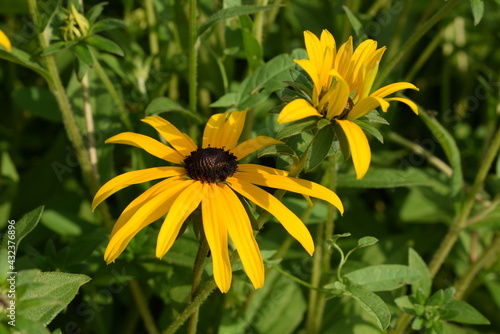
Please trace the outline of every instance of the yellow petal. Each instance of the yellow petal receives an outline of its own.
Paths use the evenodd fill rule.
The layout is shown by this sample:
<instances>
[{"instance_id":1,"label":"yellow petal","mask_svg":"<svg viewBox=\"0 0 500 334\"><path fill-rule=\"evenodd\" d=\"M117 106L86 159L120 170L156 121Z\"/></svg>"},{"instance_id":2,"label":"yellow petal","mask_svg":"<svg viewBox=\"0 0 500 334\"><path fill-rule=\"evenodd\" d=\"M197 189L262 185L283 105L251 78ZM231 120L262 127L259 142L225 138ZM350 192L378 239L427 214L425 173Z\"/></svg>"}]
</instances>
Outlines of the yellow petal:
<instances>
[{"instance_id":1,"label":"yellow petal","mask_svg":"<svg viewBox=\"0 0 500 334\"><path fill-rule=\"evenodd\" d=\"M272 195L256 186L239 178L238 175L227 179L232 189L272 214L280 222L290 235L296 239L305 249L311 256L314 251L314 243L308 230L302 221L291 211Z\"/></svg>"},{"instance_id":2,"label":"yellow petal","mask_svg":"<svg viewBox=\"0 0 500 334\"><path fill-rule=\"evenodd\" d=\"M175 176L161 181L154 185L149 188L136 198L123 210L118 219L113 227L111 234L111 237L126 224L139 209L152 198L156 196L161 193L167 192L172 193L179 189L179 191L187 186L189 184L183 183L186 179L180 176ZM171 201L170 206L176 196L172 196L171 195L172 199L168 198L165 202ZM161 217L161 216L155 219L155 220Z\"/></svg>"},{"instance_id":3,"label":"yellow petal","mask_svg":"<svg viewBox=\"0 0 500 334\"><path fill-rule=\"evenodd\" d=\"M351 71L353 66L351 63L351 59L353 51L353 41L351 36L348 41L341 45L337 53L335 60L335 68L340 74L343 77L347 80L347 75Z\"/></svg>"},{"instance_id":4,"label":"yellow petal","mask_svg":"<svg viewBox=\"0 0 500 334\"><path fill-rule=\"evenodd\" d=\"M129 145L141 148L147 152L159 158L176 164L180 164L185 158L185 157L175 150L168 146L150 137L140 134L129 132L125 132L114 136L106 140L105 143L113 143Z\"/></svg>"},{"instance_id":5,"label":"yellow petal","mask_svg":"<svg viewBox=\"0 0 500 334\"><path fill-rule=\"evenodd\" d=\"M196 209L205 196L206 190L205 184L198 181L187 180L184 182L190 182L192 183L177 196L159 232L156 251L156 256L159 258L163 257L171 247L177 236L185 219Z\"/></svg>"},{"instance_id":6,"label":"yellow petal","mask_svg":"<svg viewBox=\"0 0 500 334\"><path fill-rule=\"evenodd\" d=\"M117 222L118 228L115 228L110 240L105 250L104 259L108 264L114 261L123 251L133 237L146 226L160 218L168 212L172 204L182 190L189 185L189 180L179 178L175 180L168 180L164 181L153 191L144 194L134 201L129 206L122 214Z\"/></svg>"},{"instance_id":7,"label":"yellow petal","mask_svg":"<svg viewBox=\"0 0 500 334\"><path fill-rule=\"evenodd\" d=\"M12 50L12 46L11 42L5 33L1 30L0 31L0 45L2 45L7 51L11 52Z\"/></svg>"},{"instance_id":8,"label":"yellow petal","mask_svg":"<svg viewBox=\"0 0 500 334\"><path fill-rule=\"evenodd\" d=\"M278 189L282 189L293 192L321 199L326 201L338 208L341 213L344 211L342 203L339 197L331 190L319 184L307 180L279 175L266 173L265 171L261 170L260 171L250 172L243 172L234 175L239 179L254 184Z\"/></svg>"},{"instance_id":9,"label":"yellow petal","mask_svg":"<svg viewBox=\"0 0 500 334\"><path fill-rule=\"evenodd\" d=\"M252 164L242 164L238 165L238 172L262 173L276 175L288 176L288 171L273 168L260 165Z\"/></svg>"},{"instance_id":10,"label":"yellow petal","mask_svg":"<svg viewBox=\"0 0 500 334\"><path fill-rule=\"evenodd\" d=\"M410 100L406 98L392 97L394 98L386 98L383 100L388 101L396 101L401 102L406 104L411 108L414 113L418 115L418 107L415 103Z\"/></svg>"},{"instance_id":11,"label":"yellow petal","mask_svg":"<svg viewBox=\"0 0 500 334\"><path fill-rule=\"evenodd\" d=\"M255 289L261 288L264 284L264 266L260 250L254 237L250 221L247 213L240 200L228 186L221 185L221 194L224 200L219 202L220 206L218 210L227 222L227 227L230 236L237 250L246 273L250 279Z\"/></svg>"},{"instance_id":12,"label":"yellow petal","mask_svg":"<svg viewBox=\"0 0 500 334\"><path fill-rule=\"evenodd\" d=\"M405 89L413 89L418 91L419 89L414 85L410 83L406 82L398 82L396 83L390 84L379 89L372 93L370 96L376 97L383 98L397 91Z\"/></svg>"},{"instance_id":13,"label":"yellow petal","mask_svg":"<svg viewBox=\"0 0 500 334\"><path fill-rule=\"evenodd\" d=\"M243 142L238 145L230 151L237 157L237 160L240 160L263 147L271 145L282 144L284 143L271 137L263 136L258 136L247 140Z\"/></svg>"},{"instance_id":14,"label":"yellow petal","mask_svg":"<svg viewBox=\"0 0 500 334\"><path fill-rule=\"evenodd\" d=\"M227 114L222 113L218 113L211 116L206 125L204 130L202 144L202 148L206 148L209 146L218 148L222 147L218 133L223 126L226 118Z\"/></svg>"},{"instance_id":15,"label":"yellow petal","mask_svg":"<svg viewBox=\"0 0 500 334\"><path fill-rule=\"evenodd\" d=\"M371 152L368 141L365 134L359 126L353 122L346 120L336 120L342 129L345 134L348 141L351 154L356 173L356 178L361 179L366 173L369 167L371 159Z\"/></svg>"},{"instance_id":16,"label":"yellow petal","mask_svg":"<svg viewBox=\"0 0 500 334\"><path fill-rule=\"evenodd\" d=\"M293 61L299 65L299 66L303 68L310 77L314 84L316 94L318 94L322 89L323 84L320 79L319 74L319 70L311 60L307 59L302 59L300 60L295 60Z\"/></svg>"},{"instance_id":17,"label":"yellow petal","mask_svg":"<svg viewBox=\"0 0 500 334\"><path fill-rule=\"evenodd\" d=\"M312 106L306 100L302 99L295 99L284 107L280 113L277 120L278 123L281 124L306 118L312 116L322 117L322 115Z\"/></svg>"},{"instance_id":18,"label":"yellow petal","mask_svg":"<svg viewBox=\"0 0 500 334\"><path fill-rule=\"evenodd\" d=\"M334 76L336 80L326 95L324 96L328 98L329 104L326 117L331 120L334 116L339 116L345 108L350 94L350 90L348 85L346 81L336 73Z\"/></svg>"},{"instance_id":19,"label":"yellow petal","mask_svg":"<svg viewBox=\"0 0 500 334\"><path fill-rule=\"evenodd\" d=\"M381 106L383 111L385 112L389 106L389 103L382 99L377 97L371 96L364 98L357 102L351 111L348 113L347 118L349 120L354 120L363 116L369 113L374 109Z\"/></svg>"},{"instance_id":20,"label":"yellow petal","mask_svg":"<svg viewBox=\"0 0 500 334\"><path fill-rule=\"evenodd\" d=\"M235 111L227 113L227 117L225 122L223 126L218 133L219 139L222 146L227 150L232 150L237 144L243 130L246 118L247 110L241 111Z\"/></svg>"},{"instance_id":21,"label":"yellow petal","mask_svg":"<svg viewBox=\"0 0 500 334\"><path fill-rule=\"evenodd\" d=\"M309 59L314 67L318 72L322 65L324 56L320 41L315 34L309 31L304 31L304 39L307 53Z\"/></svg>"},{"instance_id":22,"label":"yellow petal","mask_svg":"<svg viewBox=\"0 0 500 334\"><path fill-rule=\"evenodd\" d=\"M202 201L202 214L204 233L211 252L213 267L213 271L214 279L221 292L226 293L229 289L231 284L232 274L232 270L228 252L228 225L235 224L234 219L227 219L227 216L224 214L228 208L226 202L221 194L221 189L215 184L206 184L207 191L207 195Z\"/></svg>"},{"instance_id":23,"label":"yellow petal","mask_svg":"<svg viewBox=\"0 0 500 334\"><path fill-rule=\"evenodd\" d=\"M321 46L323 50L327 50L331 51L331 55L329 54L325 56L323 67L329 70L334 67L334 62L336 55L336 44L335 40L333 36L328 30L324 29L322 32L320 40Z\"/></svg>"},{"instance_id":24,"label":"yellow petal","mask_svg":"<svg viewBox=\"0 0 500 334\"><path fill-rule=\"evenodd\" d=\"M182 156L187 156L198 148L196 144L185 134L179 131L176 127L166 120L161 117L157 116L150 116L141 120L150 125L156 129L164 139L178 151Z\"/></svg>"},{"instance_id":25,"label":"yellow petal","mask_svg":"<svg viewBox=\"0 0 500 334\"><path fill-rule=\"evenodd\" d=\"M164 167L157 167L146 169L129 172L119 175L110 180L100 188L94 197L92 204L92 210L104 200L116 192L128 186L153 180L186 174L185 168L179 167L173 167L168 166Z\"/></svg>"}]
</instances>

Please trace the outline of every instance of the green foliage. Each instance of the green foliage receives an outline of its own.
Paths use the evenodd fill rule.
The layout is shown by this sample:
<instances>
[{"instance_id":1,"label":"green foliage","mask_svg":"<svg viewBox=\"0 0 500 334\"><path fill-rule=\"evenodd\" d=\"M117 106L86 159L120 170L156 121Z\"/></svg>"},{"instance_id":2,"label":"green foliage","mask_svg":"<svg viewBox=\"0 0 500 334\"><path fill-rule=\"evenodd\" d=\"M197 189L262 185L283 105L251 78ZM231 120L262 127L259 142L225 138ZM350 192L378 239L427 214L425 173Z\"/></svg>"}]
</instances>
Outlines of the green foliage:
<instances>
[{"instance_id":1,"label":"green foliage","mask_svg":"<svg viewBox=\"0 0 500 334\"><path fill-rule=\"evenodd\" d=\"M500 221L500 158L495 146L499 120L498 68L499 1L389 2L356 1L345 3L318 0L276 1L196 1L197 14L191 18L188 1L101 2L97 1L23 1L0 0L1 28L13 43L12 53L0 48L0 99L3 105L0 126L0 333L73 333L150 333L163 332L183 316L192 299L203 297L197 333L384 333L416 331L428 333L500 333L499 235ZM249 109L240 142L262 134L284 142L262 148L241 162L285 169L304 167L298 176L335 190L346 209L342 217L327 201L277 191L275 195L304 222L316 245L311 258L275 218L238 194L247 212L267 269L264 287L253 290L232 242L228 239L234 278L228 294L208 289L213 282L212 255L203 256L198 290L192 291L193 266L203 232L200 210L196 210L182 227L182 233L162 260L155 259L155 249L163 218L142 229L131 239L116 262L108 265L102 260L113 224L132 201L158 181L132 185L115 193L93 212L90 206L98 186L125 172L168 164L134 147L103 144L106 139L123 131L134 132L164 140L139 119L153 114L165 118L200 144L206 120L214 113ZM293 60L308 58L304 41L305 29L319 36L324 28L333 33L338 49L352 34L355 47L369 37L386 49L372 91L395 82L413 82L420 90L403 92L420 107L417 117L402 103L392 101L386 114L377 109L354 121L367 136L371 150L370 169L362 179L356 180L347 138L335 120L313 117L277 125L276 116L289 102L300 98L312 103L313 85L309 74ZM16 270L16 328L10 325L4 305L9 302L7 279ZM448 249L439 270L428 270L438 250ZM197 52L195 78L188 66L192 47ZM10 221L15 221L15 239L8 243ZM177 332L193 332L192 325L184 325ZM188 93L195 82L196 104ZM86 172L84 159L93 160ZM187 27L196 19L194 32ZM439 245L455 237L445 248ZM36 25L31 14L38 13ZM35 2L37 11L28 9Z\"/></svg>"}]
</instances>

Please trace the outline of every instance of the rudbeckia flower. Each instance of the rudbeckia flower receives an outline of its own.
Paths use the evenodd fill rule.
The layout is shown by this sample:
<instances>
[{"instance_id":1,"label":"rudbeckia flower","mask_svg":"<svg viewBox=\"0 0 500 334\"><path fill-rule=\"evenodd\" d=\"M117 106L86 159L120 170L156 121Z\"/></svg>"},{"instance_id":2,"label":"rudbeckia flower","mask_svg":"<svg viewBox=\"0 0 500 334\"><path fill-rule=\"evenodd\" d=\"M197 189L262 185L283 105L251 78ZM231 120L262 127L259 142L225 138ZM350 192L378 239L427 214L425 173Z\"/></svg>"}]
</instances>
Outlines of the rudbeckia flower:
<instances>
[{"instance_id":1,"label":"rudbeckia flower","mask_svg":"<svg viewBox=\"0 0 500 334\"><path fill-rule=\"evenodd\" d=\"M334 192L314 182L288 176L286 171L253 164L241 164L237 162L260 148L281 142L269 137L259 136L237 144L245 122L246 111L214 114L206 124L201 147L197 147L191 138L164 119L158 116L146 117L143 121L155 128L171 147L144 135L128 132L122 133L108 139L105 143L116 143L136 146L159 158L178 166L163 166L128 172L112 179L99 189L92 203L93 208L114 193L127 186L157 179L164 179L147 190L128 205L117 220L104 256L106 263L112 263L123 251L131 239L143 228L165 215L157 240L156 255L159 259L169 251L187 217L201 205L203 230L212 255L214 279L221 292L227 292L231 284L232 272L228 251L228 234L236 248L244 268L254 287L259 289L264 283L264 265L247 213L237 194L245 198L271 213L296 240L311 254L315 251L312 237L303 222L274 196L258 186L263 186L282 189L325 200L343 212L342 202Z\"/></svg>"},{"instance_id":2,"label":"rudbeckia flower","mask_svg":"<svg viewBox=\"0 0 500 334\"><path fill-rule=\"evenodd\" d=\"M0 45L2 45L6 50L10 52L12 49L11 41L9 39L5 33L1 30L0 31Z\"/></svg>"},{"instance_id":3,"label":"rudbeckia flower","mask_svg":"<svg viewBox=\"0 0 500 334\"><path fill-rule=\"evenodd\" d=\"M364 41L353 51L352 37L337 50L334 38L327 30L323 30L320 39L309 31L304 31L306 49L309 59L294 61L303 68L310 77L313 83L311 96L306 99L299 98L292 101L283 108L277 120L279 124L295 121L312 116L323 117L335 122L340 126L346 137L349 144L357 179L362 178L367 172L371 158L371 153L367 138L363 131L354 121L359 118L366 115L379 106L386 113L390 101L398 101L406 104L418 115L418 108L415 103L405 98L393 97L387 99L387 96L403 89L419 89L409 82L399 82L387 85L371 93L373 83L377 75L379 62L386 48L384 47L377 49L377 42L370 39Z\"/></svg>"}]
</instances>

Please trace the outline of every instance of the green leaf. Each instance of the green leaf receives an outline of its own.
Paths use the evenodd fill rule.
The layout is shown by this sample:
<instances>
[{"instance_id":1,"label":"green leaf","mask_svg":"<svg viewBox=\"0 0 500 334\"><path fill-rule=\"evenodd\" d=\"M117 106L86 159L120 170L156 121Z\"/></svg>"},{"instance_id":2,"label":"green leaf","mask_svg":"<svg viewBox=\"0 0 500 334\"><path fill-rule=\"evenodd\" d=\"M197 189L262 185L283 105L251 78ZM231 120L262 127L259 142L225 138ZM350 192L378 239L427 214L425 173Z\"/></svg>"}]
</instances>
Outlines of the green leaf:
<instances>
[{"instance_id":1,"label":"green leaf","mask_svg":"<svg viewBox=\"0 0 500 334\"><path fill-rule=\"evenodd\" d=\"M426 300L430 295L431 291L432 281L427 265L417 252L411 247L409 250L409 260L408 258L409 267L419 272L420 276L420 279L411 285L412 289L412 295L417 298L417 292L420 290Z\"/></svg>"},{"instance_id":2,"label":"green leaf","mask_svg":"<svg viewBox=\"0 0 500 334\"><path fill-rule=\"evenodd\" d=\"M363 178L358 181L354 173L346 174L338 178L338 188L385 188L404 187L421 186L434 187L441 184L440 182L419 168L410 167L403 170L390 168L381 168L371 167Z\"/></svg>"},{"instance_id":3,"label":"green leaf","mask_svg":"<svg viewBox=\"0 0 500 334\"><path fill-rule=\"evenodd\" d=\"M483 0L470 0L471 7L472 13L474 20L474 26L475 26L480 23L484 13L484 4Z\"/></svg>"},{"instance_id":4,"label":"green leaf","mask_svg":"<svg viewBox=\"0 0 500 334\"><path fill-rule=\"evenodd\" d=\"M356 299L361 306L365 310L376 319L378 325L383 331L389 326L390 322L391 315L389 310L387 306L381 298L374 293L365 288L346 279L346 290L352 298Z\"/></svg>"},{"instance_id":5,"label":"green leaf","mask_svg":"<svg viewBox=\"0 0 500 334\"><path fill-rule=\"evenodd\" d=\"M109 30L128 27L127 26L123 21L115 19L104 19L95 23L91 28L92 33L96 33Z\"/></svg>"},{"instance_id":6,"label":"green leaf","mask_svg":"<svg viewBox=\"0 0 500 334\"><path fill-rule=\"evenodd\" d=\"M298 160L298 158L294 150L292 149L288 146L284 144L278 144L274 145L270 145L262 148L258 151L258 158L265 156L281 155L282 154L288 155L297 160Z\"/></svg>"},{"instance_id":7,"label":"green leaf","mask_svg":"<svg viewBox=\"0 0 500 334\"><path fill-rule=\"evenodd\" d=\"M32 116L41 118L53 122L58 123L62 123L62 116L57 101L52 93L49 89L41 87L28 87L17 90L13 92L13 98L17 105L25 111L28 111Z\"/></svg>"},{"instance_id":8,"label":"green leaf","mask_svg":"<svg viewBox=\"0 0 500 334\"><path fill-rule=\"evenodd\" d=\"M198 32L199 37L208 29L217 22L221 20L233 17L239 16L256 13L261 11L268 10L275 8L281 7L284 5L270 5L266 6L242 6L225 8L217 12L212 15L199 27Z\"/></svg>"},{"instance_id":9,"label":"green leaf","mask_svg":"<svg viewBox=\"0 0 500 334\"><path fill-rule=\"evenodd\" d=\"M336 122L335 121L334 130L337 138L339 142L340 148L341 151L345 162L346 161L347 161L350 156L350 149L348 140L343 130L340 125ZM366 174L365 176L362 180L366 178ZM339 178L340 181L343 178Z\"/></svg>"},{"instance_id":10,"label":"green leaf","mask_svg":"<svg viewBox=\"0 0 500 334\"><path fill-rule=\"evenodd\" d=\"M46 56L59 51L70 47L78 43L77 41L73 41L69 42L60 41L50 45L50 46L45 49L41 55L42 56Z\"/></svg>"},{"instance_id":11,"label":"green leaf","mask_svg":"<svg viewBox=\"0 0 500 334\"><path fill-rule=\"evenodd\" d=\"M346 13L346 15L354 31L358 41L363 41L367 39L368 39L364 30L362 24L358 19L347 6L343 6L343 8Z\"/></svg>"},{"instance_id":12,"label":"green leaf","mask_svg":"<svg viewBox=\"0 0 500 334\"><path fill-rule=\"evenodd\" d=\"M43 298L49 298L60 303L58 305L46 306L48 305L34 307L24 310L18 310L19 315L21 315L32 321L43 323L45 325L51 322L57 314L63 310L73 299L81 286L91 280L90 277L84 275L55 272L41 272L36 277L34 283L40 283L28 289L22 297L20 302Z\"/></svg>"},{"instance_id":13,"label":"green leaf","mask_svg":"<svg viewBox=\"0 0 500 334\"><path fill-rule=\"evenodd\" d=\"M104 8L104 6L108 3L106 2L102 2L95 5L87 12L86 16L90 23L93 23L101 14Z\"/></svg>"},{"instance_id":14,"label":"green leaf","mask_svg":"<svg viewBox=\"0 0 500 334\"><path fill-rule=\"evenodd\" d=\"M376 244L378 241L378 239L374 237L370 236L366 236L361 238L358 240L358 248L362 248L370 246Z\"/></svg>"},{"instance_id":15,"label":"green leaf","mask_svg":"<svg viewBox=\"0 0 500 334\"><path fill-rule=\"evenodd\" d=\"M452 301L455 291L453 287L446 289L441 289L435 292L430 298L427 304L429 306L433 306L442 307Z\"/></svg>"},{"instance_id":16,"label":"green leaf","mask_svg":"<svg viewBox=\"0 0 500 334\"><path fill-rule=\"evenodd\" d=\"M260 44L255 37L253 33L253 23L251 19L248 15L244 15L239 18L241 26L241 31L245 53L246 58L250 68L257 68L263 64L263 53L262 48Z\"/></svg>"},{"instance_id":17,"label":"green leaf","mask_svg":"<svg viewBox=\"0 0 500 334\"><path fill-rule=\"evenodd\" d=\"M16 228L15 227L16 233L16 248L22 239L34 229L40 220L41 217L44 210L44 206L39 206L39 207L31 211L25 215L15 224Z\"/></svg>"},{"instance_id":18,"label":"green leaf","mask_svg":"<svg viewBox=\"0 0 500 334\"><path fill-rule=\"evenodd\" d=\"M451 196L457 195L462 188L463 184L463 178L462 173L460 151L452 135L438 122L436 118L430 116L424 111L419 114L419 115L423 121L433 134L442 147L449 161L453 171L451 179Z\"/></svg>"},{"instance_id":19,"label":"green leaf","mask_svg":"<svg viewBox=\"0 0 500 334\"><path fill-rule=\"evenodd\" d=\"M335 139L334 131L332 126L326 126L319 130L316 134L313 139L310 145L310 149L306 160L305 171L311 171L323 162L326 158L329 152L334 139Z\"/></svg>"},{"instance_id":20,"label":"green leaf","mask_svg":"<svg viewBox=\"0 0 500 334\"><path fill-rule=\"evenodd\" d=\"M16 48L13 48L11 52L5 51L7 50L0 49L0 59L4 59L21 65L34 71L41 75L48 82L52 82L51 76L49 74L47 70L37 63L31 59L31 55L23 51Z\"/></svg>"},{"instance_id":21,"label":"green leaf","mask_svg":"<svg viewBox=\"0 0 500 334\"><path fill-rule=\"evenodd\" d=\"M76 220L79 218L68 213L59 212L51 209L47 209L44 213L41 219L43 225L49 229L63 236L76 236L81 235L82 231L80 224Z\"/></svg>"},{"instance_id":22,"label":"green leaf","mask_svg":"<svg viewBox=\"0 0 500 334\"><path fill-rule=\"evenodd\" d=\"M483 325L490 324L490 321L486 318L477 310L472 306L466 302L457 300L454 300L445 305L445 309L453 316L449 317L443 317L443 320L452 321L461 323L479 325Z\"/></svg>"},{"instance_id":23,"label":"green leaf","mask_svg":"<svg viewBox=\"0 0 500 334\"><path fill-rule=\"evenodd\" d=\"M358 120L354 120L356 121L352 121L356 124L366 132L367 132L374 136L379 142L384 143L384 139L382 135L379 130L372 125L368 123L363 122Z\"/></svg>"},{"instance_id":24,"label":"green leaf","mask_svg":"<svg viewBox=\"0 0 500 334\"><path fill-rule=\"evenodd\" d=\"M163 112L178 112L185 116L189 117L198 123L202 123L203 121L199 115L191 112L187 109L183 107L176 102L166 97L158 97L153 100L148 106L145 111L145 115L155 115L159 114Z\"/></svg>"},{"instance_id":25,"label":"green leaf","mask_svg":"<svg viewBox=\"0 0 500 334\"><path fill-rule=\"evenodd\" d=\"M295 65L290 56L283 54L275 57L257 69L251 74L245 78L240 87L240 98L237 105L238 109L250 108L266 100L273 92L286 86L287 85L283 82L290 79L289 69L295 66Z\"/></svg>"},{"instance_id":26,"label":"green leaf","mask_svg":"<svg viewBox=\"0 0 500 334\"><path fill-rule=\"evenodd\" d=\"M377 110L372 110L370 113L360 118L360 120L366 120L369 122L374 123L378 123L382 124L389 125L389 122L384 118L380 116Z\"/></svg>"},{"instance_id":27,"label":"green leaf","mask_svg":"<svg viewBox=\"0 0 500 334\"><path fill-rule=\"evenodd\" d=\"M286 124L282 129L278 131L276 137L279 141L287 138L301 133L307 131L316 127L317 121L317 117L311 117Z\"/></svg>"},{"instance_id":28,"label":"green leaf","mask_svg":"<svg viewBox=\"0 0 500 334\"><path fill-rule=\"evenodd\" d=\"M231 107L234 108L237 106L238 102L240 99L240 93L232 92L231 92L222 96L217 100L209 105L211 106L209 107L216 108L222 107L227 108Z\"/></svg>"},{"instance_id":29,"label":"green leaf","mask_svg":"<svg viewBox=\"0 0 500 334\"><path fill-rule=\"evenodd\" d=\"M407 266L401 265L375 265L353 271L345 275L348 279L357 284L361 285L365 288L371 291L387 291L396 289L404 285L417 281L421 277L418 271Z\"/></svg>"},{"instance_id":30,"label":"green leaf","mask_svg":"<svg viewBox=\"0 0 500 334\"><path fill-rule=\"evenodd\" d=\"M115 54L119 56L124 56L124 53L122 49L119 45L112 41L99 35L94 35L87 37L85 40L86 43L93 46L102 51L103 51Z\"/></svg>"},{"instance_id":31,"label":"green leaf","mask_svg":"<svg viewBox=\"0 0 500 334\"><path fill-rule=\"evenodd\" d=\"M83 44L85 43L80 43L75 46L74 50L76 55L79 60L89 67L93 67L94 62L93 58L89 50L86 45Z\"/></svg>"},{"instance_id":32,"label":"green leaf","mask_svg":"<svg viewBox=\"0 0 500 334\"><path fill-rule=\"evenodd\" d=\"M37 1L38 10L39 10L43 13L40 17L40 25L41 26L37 27L39 32L43 32L45 29L47 25L51 20L56 12L60 8L61 0L52 0L50 1Z\"/></svg>"},{"instance_id":33,"label":"green leaf","mask_svg":"<svg viewBox=\"0 0 500 334\"><path fill-rule=\"evenodd\" d=\"M412 302L410 296L401 296L403 297L399 297L394 300L397 306L403 311L411 315L416 316L418 315L416 311L415 310L415 306Z\"/></svg>"}]
</instances>

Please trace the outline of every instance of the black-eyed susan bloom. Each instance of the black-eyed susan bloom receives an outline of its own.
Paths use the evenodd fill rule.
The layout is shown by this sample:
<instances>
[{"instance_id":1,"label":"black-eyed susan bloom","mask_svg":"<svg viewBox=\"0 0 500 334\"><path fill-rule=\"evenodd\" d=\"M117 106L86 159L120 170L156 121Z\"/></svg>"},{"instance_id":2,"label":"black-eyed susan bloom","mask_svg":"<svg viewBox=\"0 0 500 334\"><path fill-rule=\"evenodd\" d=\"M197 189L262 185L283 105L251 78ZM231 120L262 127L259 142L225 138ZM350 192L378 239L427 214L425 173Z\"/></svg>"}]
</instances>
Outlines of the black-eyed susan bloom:
<instances>
[{"instance_id":1,"label":"black-eyed susan bloom","mask_svg":"<svg viewBox=\"0 0 500 334\"><path fill-rule=\"evenodd\" d=\"M140 134L128 132L119 134L107 140L106 143L118 143L140 147L154 156L179 166L164 166L129 172L113 178L99 189L92 204L94 208L112 194L127 186L157 179L164 179L147 190L128 205L120 216L114 227L104 256L107 263L113 262L122 252L133 237L144 227L166 215L157 239L156 255L159 259L168 252L186 219L197 207L201 206L204 233L212 254L214 279L220 290L225 293L231 285L232 271L228 251L228 234L236 248L244 268L254 287L259 289L264 283L264 268L261 254L255 239L249 218L237 193L271 213L310 255L315 250L311 235L303 222L275 197L257 186L277 188L325 200L343 212L342 202L334 192L318 184L298 178L288 177L286 171L253 164L238 164L239 160L265 146L280 143L271 137L259 136L237 144L245 122L246 111L214 114L206 124L200 149L190 137L180 131L169 122L158 116L146 117L143 121L155 128L171 146L166 145L152 138Z\"/></svg>"},{"instance_id":2,"label":"black-eyed susan bloom","mask_svg":"<svg viewBox=\"0 0 500 334\"><path fill-rule=\"evenodd\" d=\"M320 39L308 30L304 32L306 49L309 59L294 61L303 68L310 77L313 83L311 96L306 99L295 99L284 107L278 118L278 123L282 124L312 116L323 117L335 122L340 126L347 139L356 172L357 179L362 178L368 170L371 158L371 152L366 136L360 127L353 121L368 114L374 109L380 106L382 111L386 112L390 101L398 101L406 104L417 114L418 109L415 103L405 98L393 97L387 99L387 96L403 89L419 89L409 82L399 82L388 85L370 93L378 71L379 63L386 48L384 47L377 49L377 42L370 39L364 41L354 51L352 37L337 50L334 38L327 30L323 30Z\"/></svg>"},{"instance_id":3,"label":"black-eyed susan bloom","mask_svg":"<svg viewBox=\"0 0 500 334\"><path fill-rule=\"evenodd\" d=\"M10 52L12 49L12 45L10 40L5 33L1 30L0 31L0 45L4 47L6 50Z\"/></svg>"}]
</instances>

